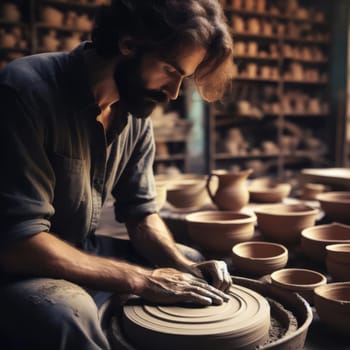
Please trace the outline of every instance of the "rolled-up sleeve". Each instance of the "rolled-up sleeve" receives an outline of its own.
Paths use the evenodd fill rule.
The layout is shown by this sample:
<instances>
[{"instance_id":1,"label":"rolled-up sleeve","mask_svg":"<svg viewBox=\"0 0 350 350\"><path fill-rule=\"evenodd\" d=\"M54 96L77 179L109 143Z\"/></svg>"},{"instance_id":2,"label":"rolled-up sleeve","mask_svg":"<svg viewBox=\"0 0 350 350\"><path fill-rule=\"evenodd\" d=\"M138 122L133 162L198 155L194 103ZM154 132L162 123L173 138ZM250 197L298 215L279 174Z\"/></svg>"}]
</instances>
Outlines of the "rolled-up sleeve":
<instances>
[{"instance_id":1,"label":"rolled-up sleeve","mask_svg":"<svg viewBox=\"0 0 350 350\"><path fill-rule=\"evenodd\" d=\"M152 124L150 118L142 121L144 123L131 157L127 165L112 192L113 196L116 198L115 205L115 216L118 221L125 222L128 218L144 216L153 213L157 212L157 208L155 199L156 195L156 191L153 170L153 165L155 153L155 148Z\"/></svg>"},{"instance_id":2,"label":"rolled-up sleeve","mask_svg":"<svg viewBox=\"0 0 350 350\"><path fill-rule=\"evenodd\" d=\"M54 213L52 202L55 177L51 166L44 149L45 126L37 117L37 106L30 101L30 96L25 96L5 85L0 85L0 104L1 108L0 127L0 160L1 164L0 199L0 214L2 227L0 233L0 249L4 249L8 244L18 239L36 234L43 231L50 231L50 218Z\"/></svg>"}]
</instances>

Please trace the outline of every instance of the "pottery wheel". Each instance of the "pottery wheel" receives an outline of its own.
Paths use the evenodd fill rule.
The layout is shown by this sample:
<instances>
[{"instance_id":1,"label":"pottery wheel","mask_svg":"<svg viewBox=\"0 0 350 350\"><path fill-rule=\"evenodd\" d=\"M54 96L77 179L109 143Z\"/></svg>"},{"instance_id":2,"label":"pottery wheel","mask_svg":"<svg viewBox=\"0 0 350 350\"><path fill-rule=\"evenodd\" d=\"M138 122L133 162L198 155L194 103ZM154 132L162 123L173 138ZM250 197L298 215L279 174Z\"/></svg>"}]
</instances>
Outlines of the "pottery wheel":
<instances>
[{"instance_id":1,"label":"pottery wheel","mask_svg":"<svg viewBox=\"0 0 350 350\"><path fill-rule=\"evenodd\" d=\"M123 312L123 326L126 337L139 349L193 349L218 349L222 350L243 349L253 349L257 346L263 344L267 338L270 325L270 309L267 300L259 294L245 287L234 285L230 290L230 300L218 306L197 307L192 305L180 306L158 306L132 301L125 306Z\"/></svg>"}]
</instances>

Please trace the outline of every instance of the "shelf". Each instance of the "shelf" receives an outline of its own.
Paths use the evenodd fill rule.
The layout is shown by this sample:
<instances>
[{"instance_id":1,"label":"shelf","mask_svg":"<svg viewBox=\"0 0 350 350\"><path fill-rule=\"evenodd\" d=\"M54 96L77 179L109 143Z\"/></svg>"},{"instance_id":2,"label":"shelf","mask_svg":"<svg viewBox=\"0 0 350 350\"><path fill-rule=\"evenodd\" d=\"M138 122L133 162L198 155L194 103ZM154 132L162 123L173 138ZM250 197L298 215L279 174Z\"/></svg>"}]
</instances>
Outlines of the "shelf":
<instances>
[{"instance_id":1,"label":"shelf","mask_svg":"<svg viewBox=\"0 0 350 350\"><path fill-rule=\"evenodd\" d=\"M37 22L38 23L34 24L34 28L38 29L49 30L55 30L63 32L74 33L90 34L92 32L87 30L82 30L69 27L59 26L57 26L49 24Z\"/></svg>"},{"instance_id":2,"label":"shelf","mask_svg":"<svg viewBox=\"0 0 350 350\"><path fill-rule=\"evenodd\" d=\"M324 21L315 20L308 18L299 18L287 15L279 14L273 14L266 12L249 11L241 9L227 8L223 10L230 15L235 14L240 15L244 17L257 17L271 19L290 21L298 22L303 23L308 23L322 25L326 25L328 24Z\"/></svg>"},{"instance_id":3,"label":"shelf","mask_svg":"<svg viewBox=\"0 0 350 350\"><path fill-rule=\"evenodd\" d=\"M277 83L281 80L279 79L272 79L258 78L252 78L241 76L237 76L233 79L235 80L242 81L252 82L265 83Z\"/></svg>"},{"instance_id":4,"label":"shelf","mask_svg":"<svg viewBox=\"0 0 350 350\"><path fill-rule=\"evenodd\" d=\"M17 22L9 21L1 19L0 20L0 27L5 26L11 27L14 26L27 27L28 25L27 23L21 22Z\"/></svg>"},{"instance_id":5,"label":"shelf","mask_svg":"<svg viewBox=\"0 0 350 350\"><path fill-rule=\"evenodd\" d=\"M310 85L327 85L328 83L328 81L316 81L298 80L293 80L289 79L287 80L281 80L286 84L293 84Z\"/></svg>"},{"instance_id":6,"label":"shelf","mask_svg":"<svg viewBox=\"0 0 350 350\"><path fill-rule=\"evenodd\" d=\"M235 60L246 60L253 61L270 62L276 62L276 64L279 60L279 58L277 57L266 57L260 56L242 55L235 55Z\"/></svg>"},{"instance_id":7,"label":"shelf","mask_svg":"<svg viewBox=\"0 0 350 350\"><path fill-rule=\"evenodd\" d=\"M83 4L71 1L57 0L41 0L40 6L41 5L51 5L57 7L66 9L67 7L70 10L74 9L74 10L95 11L101 5L91 4L87 3Z\"/></svg>"},{"instance_id":8,"label":"shelf","mask_svg":"<svg viewBox=\"0 0 350 350\"><path fill-rule=\"evenodd\" d=\"M328 45L330 44L330 40L322 39L304 39L292 37L283 37L283 41L285 42L289 42L312 45Z\"/></svg>"},{"instance_id":9,"label":"shelf","mask_svg":"<svg viewBox=\"0 0 350 350\"><path fill-rule=\"evenodd\" d=\"M0 53L8 53L15 52L19 53L28 54L30 53L30 51L29 49L25 49L12 47L0 47Z\"/></svg>"},{"instance_id":10,"label":"shelf","mask_svg":"<svg viewBox=\"0 0 350 350\"><path fill-rule=\"evenodd\" d=\"M187 157L186 156L185 154L169 154L171 155L163 156L156 156L155 159L156 162L164 162L178 160L183 160Z\"/></svg>"},{"instance_id":11,"label":"shelf","mask_svg":"<svg viewBox=\"0 0 350 350\"><path fill-rule=\"evenodd\" d=\"M237 32L233 31L233 34L236 40L239 39L250 39L274 41L278 41L280 38L280 36L276 35L270 36L272 35L267 35L255 33L241 32Z\"/></svg>"},{"instance_id":12,"label":"shelf","mask_svg":"<svg viewBox=\"0 0 350 350\"><path fill-rule=\"evenodd\" d=\"M288 56L283 58L286 61L290 61L297 62L305 64L316 65L322 65L329 64L329 60L326 59L322 60L312 60L300 58L298 58L288 57Z\"/></svg>"},{"instance_id":13,"label":"shelf","mask_svg":"<svg viewBox=\"0 0 350 350\"><path fill-rule=\"evenodd\" d=\"M244 155L235 155L228 153L216 153L215 155L215 159L218 160L238 159L244 160L255 159L264 159L277 158L281 155L277 154L267 154L249 155L250 154Z\"/></svg>"}]
</instances>

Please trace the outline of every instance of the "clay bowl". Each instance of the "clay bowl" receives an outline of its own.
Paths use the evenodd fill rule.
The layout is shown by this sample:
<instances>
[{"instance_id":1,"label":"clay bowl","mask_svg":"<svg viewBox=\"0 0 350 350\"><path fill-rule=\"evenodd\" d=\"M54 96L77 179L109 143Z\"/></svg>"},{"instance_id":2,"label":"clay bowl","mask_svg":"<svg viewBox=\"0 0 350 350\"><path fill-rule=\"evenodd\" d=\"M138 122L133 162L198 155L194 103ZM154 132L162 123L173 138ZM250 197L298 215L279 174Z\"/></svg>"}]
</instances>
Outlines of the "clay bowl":
<instances>
[{"instance_id":1,"label":"clay bowl","mask_svg":"<svg viewBox=\"0 0 350 350\"><path fill-rule=\"evenodd\" d=\"M206 176L191 174L178 174L180 175L166 176L156 176L156 184L165 184L167 188L167 201L176 208L200 208L208 201L208 197L206 187Z\"/></svg>"},{"instance_id":2,"label":"clay bowl","mask_svg":"<svg viewBox=\"0 0 350 350\"><path fill-rule=\"evenodd\" d=\"M340 282L336 283L331 283L317 287L314 291L315 295L314 300L316 310L321 320L327 324L331 328L343 334L348 336L350 331L350 282Z\"/></svg>"},{"instance_id":3,"label":"clay bowl","mask_svg":"<svg viewBox=\"0 0 350 350\"><path fill-rule=\"evenodd\" d=\"M277 183L267 178L263 178L261 179L257 179L252 181L248 187L251 202L264 203L271 203L280 202L289 195L292 188L290 184L286 183Z\"/></svg>"},{"instance_id":4,"label":"clay bowl","mask_svg":"<svg viewBox=\"0 0 350 350\"><path fill-rule=\"evenodd\" d=\"M241 242L250 240L254 234L254 227L256 220L256 216L253 214L247 214L228 211L203 211L186 215L186 219L189 236L193 242L197 244L202 248L209 251L218 252L230 252L234 244Z\"/></svg>"},{"instance_id":5,"label":"clay bowl","mask_svg":"<svg viewBox=\"0 0 350 350\"><path fill-rule=\"evenodd\" d=\"M306 256L315 261L320 262L325 262L326 256L326 246L333 244L350 243L350 226L337 223L331 223L333 224L320 225L304 229L301 234L301 247L302 251Z\"/></svg>"},{"instance_id":6,"label":"clay bowl","mask_svg":"<svg viewBox=\"0 0 350 350\"><path fill-rule=\"evenodd\" d=\"M333 281L350 281L350 243L348 244L337 244L327 245L326 248L327 255L326 258L326 263L327 269L329 273L332 277Z\"/></svg>"},{"instance_id":7,"label":"clay bowl","mask_svg":"<svg viewBox=\"0 0 350 350\"><path fill-rule=\"evenodd\" d=\"M316 271L304 269L290 268L275 271L271 275L271 282L276 286L285 290L298 293L308 301L312 306L314 295L314 289L319 286L323 285L327 283L326 277L322 274Z\"/></svg>"},{"instance_id":8,"label":"clay bowl","mask_svg":"<svg viewBox=\"0 0 350 350\"><path fill-rule=\"evenodd\" d=\"M282 245L275 243L253 241L251 242L244 242L234 245L232 249L232 260L234 267L243 272L254 275L260 275L269 274L276 270L280 269L286 266L288 259L288 250Z\"/></svg>"},{"instance_id":9,"label":"clay bowl","mask_svg":"<svg viewBox=\"0 0 350 350\"><path fill-rule=\"evenodd\" d=\"M313 226L315 223L318 210L303 204L271 204L255 209L255 213L257 217L258 228L265 237L275 242L286 244L294 244L299 242L301 233L302 230L307 227Z\"/></svg>"},{"instance_id":10,"label":"clay bowl","mask_svg":"<svg viewBox=\"0 0 350 350\"><path fill-rule=\"evenodd\" d=\"M350 223L350 192L327 192L319 194L315 197L320 203L321 208L325 213L327 217L335 221L343 223Z\"/></svg>"},{"instance_id":11,"label":"clay bowl","mask_svg":"<svg viewBox=\"0 0 350 350\"><path fill-rule=\"evenodd\" d=\"M302 198L306 200L315 200L317 196L318 195L326 191L327 187L326 185L318 183L306 183L303 185L302 194Z\"/></svg>"}]
</instances>

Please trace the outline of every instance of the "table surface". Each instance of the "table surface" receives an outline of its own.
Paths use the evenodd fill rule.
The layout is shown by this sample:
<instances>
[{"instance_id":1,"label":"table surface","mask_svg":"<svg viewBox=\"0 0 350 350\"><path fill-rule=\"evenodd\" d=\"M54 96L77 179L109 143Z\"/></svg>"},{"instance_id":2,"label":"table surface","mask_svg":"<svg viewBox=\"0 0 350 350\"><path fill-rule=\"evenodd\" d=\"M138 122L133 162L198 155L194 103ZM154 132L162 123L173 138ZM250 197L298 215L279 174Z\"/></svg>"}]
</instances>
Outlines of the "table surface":
<instances>
[{"instance_id":1,"label":"table surface","mask_svg":"<svg viewBox=\"0 0 350 350\"><path fill-rule=\"evenodd\" d=\"M309 350L350 350L350 337L345 337L335 333L328 328L323 322L319 320L316 310L312 307L314 318L309 328L305 344L304 349ZM162 210L161 215L178 241L182 243L191 245L186 230L186 226L184 218L188 211L184 210L178 210L167 206L166 210ZM102 213L101 221L96 234L107 235L122 239L129 239L124 225L116 223L114 219L113 208L111 203L107 203ZM289 257L287 267L296 267L310 269L318 271L326 275L328 282L332 282L331 278L327 273L325 266L313 262L307 259L301 252L300 245L294 248L289 250ZM207 255L207 258L220 258L225 260L228 264L231 275L240 275L232 266L230 257L220 256L213 256ZM317 224L328 223L321 212L318 218ZM254 239L261 240L262 238L257 229ZM295 199L288 199L288 203L298 202ZM250 206L246 209L249 211L253 210L256 206ZM317 207L317 203L314 202L309 204ZM252 278L252 276L242 275L239 276L245 277ZM209 206L202 209L212 209Z\"/></svg>"}]
</instances>

